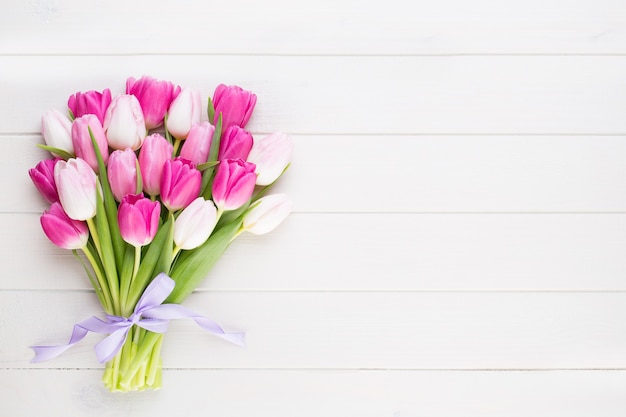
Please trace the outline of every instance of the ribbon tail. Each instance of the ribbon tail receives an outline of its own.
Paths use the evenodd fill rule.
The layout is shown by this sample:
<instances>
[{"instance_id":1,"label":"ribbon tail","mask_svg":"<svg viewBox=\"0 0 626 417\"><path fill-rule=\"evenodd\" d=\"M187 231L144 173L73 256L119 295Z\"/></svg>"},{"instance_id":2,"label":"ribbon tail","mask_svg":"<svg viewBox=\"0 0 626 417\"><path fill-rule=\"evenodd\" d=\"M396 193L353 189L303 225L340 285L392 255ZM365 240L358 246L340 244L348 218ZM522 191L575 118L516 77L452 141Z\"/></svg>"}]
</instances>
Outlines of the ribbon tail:
<instances>
[{"instance_id":1,"label":"ribbon tail","mask_svg":"<svg viewBox=\"0 0 626 417\"><path fill-rule=\"evenodd\" d=\"M110 360L119 352L126 340L132 323L116 330L104 339L95 345L94 349L100 363L108 362Z\"/></svg>"},{"instance_id":2,"label":"ribbon tail","mask_svg":"<svg viewBox=\"0 0 626 417\"><path fill-rule=\"evenodd\" d=\"M79 323L74 325L72 334L68 343L64 345L44 346L31 346L35 353L35 357L31 361L32 363L36 363L56 358L74 345L81 341L90 331L80 325L83 323Z\"/></svg>"}]
</instances>

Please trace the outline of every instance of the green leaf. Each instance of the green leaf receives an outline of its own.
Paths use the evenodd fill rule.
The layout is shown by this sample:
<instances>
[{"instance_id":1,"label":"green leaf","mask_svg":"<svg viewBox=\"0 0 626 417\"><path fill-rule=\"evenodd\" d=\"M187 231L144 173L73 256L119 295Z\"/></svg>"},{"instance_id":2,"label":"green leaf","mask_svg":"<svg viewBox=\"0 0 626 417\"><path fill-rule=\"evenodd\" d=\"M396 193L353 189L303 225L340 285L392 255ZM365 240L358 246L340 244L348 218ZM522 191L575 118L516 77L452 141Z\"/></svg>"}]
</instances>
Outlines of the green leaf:
<instances>
[{"instance_id":1,"label":"green leaf","mask_svg":"<svg viewBox=\"0 0 626 417\"><path fill-rule=\"evenodd\" d=\"M119 308L119 286L118 273L108 220L102 196L97 186L97 194L95 223L99 241L100 242L101 258L109 288L111 297L113 301L113 306L116 311L116 315L120 313Z\"/></svg>"},{"instance_id":2,"label":"green leaf","mask_svg":"<svg viewBox=\"0 0 626 417\"><path fill-rule=\"evenodd\" d=\"M176 287L165 302L180 303L190 294L195 290L199 284L208 274L213 267L221 257L241 227L242 221L240 217L234 221L223 226L214 232L204 244L194 250L182 251L179 256L176 263L172 269L170 276L176 283Z\"/></svg>"},{"instance_id":3,"label":"green leaf","mask_svg":"<svg viewBox=\"0 0 626 417\"><path fill-rule=\"evenodd\" d=\"M211 97L208 97L208 101L207 112L208 118L210 123L214 123L215 110L213 102Z\"/></svg>"},{"instance_id":4,"label":"green leaf","mask_svg":"<svg viewBox=\"0 0 626 417\"><path fill-rule=\"evenodd\" d=\"M123 265L123 260L127 245L122 238L119 228L118 217L118 208L109 183L106 169L101 152L94 136L90 128L88 128L90 136L97 160L98 164L99 176L102 187L104 205L110 230L109 232L112 242L115 260L117 268L121 269Z\"/></svg>"},{"instance_id":5,"label":"green leaf","mask_svg":"<svg viewBox=\"0 0 626 417\"><path fill-rule=\"evenodd\" d=\"M42 144L37 144L36 146L44 150L51 152L51 153L56 155L65 160L67 160L76 156L64 150Z\"/></svg>"},{"instance_id":6,"label":"green leaf","mask_svg":"<svg viewBox=\"0 0 626 417\"><path fill-rule=\"evenodd\" d=\"M197 165L196 168L197 169L202 172L219 164L221 162L219 161L209 161L211 162L207 162Z\"/></svg>"},{"instance_id":7,"label":"green leaf","mask_svg":"<svg viewBox=\"0 0 626 417\"><path fill-rule=\"evenodd\" d=\"M218 156L221 137L222 129L222 115L220 114L215 128L208 157L208 161L217 161ZM212 192L211 187L215 169L215 165L205 170L202 175L201 195L207 200L211 199Z\"/></svg>"}]
</instances>

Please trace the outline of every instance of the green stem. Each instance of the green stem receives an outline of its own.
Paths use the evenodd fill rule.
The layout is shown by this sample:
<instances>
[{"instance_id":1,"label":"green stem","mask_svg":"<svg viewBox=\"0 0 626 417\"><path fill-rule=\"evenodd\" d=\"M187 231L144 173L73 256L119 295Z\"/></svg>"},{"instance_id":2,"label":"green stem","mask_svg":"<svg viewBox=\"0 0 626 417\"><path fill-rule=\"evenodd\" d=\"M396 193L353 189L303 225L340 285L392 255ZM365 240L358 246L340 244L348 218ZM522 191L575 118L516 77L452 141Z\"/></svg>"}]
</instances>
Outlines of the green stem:
<instances>
[{"instance_id":1,"label":"green stem","mask_svg":"<svg viewBox=\"0 0 626 417\"><path fill-rule=\"evenodd\" d=\"M181 144L181 139L176 138L173 145L173 157L177 156L178 150Z\"/></svg>"},{"instance_id":2,"label":"green stem","mask_svg":"<svg viewBox=\"0 0 626 417\"><path fill-rule=\"evenodd\" d=\"M102 259L102 252L101 245L98 233L97 234L97 229L95 224L93 218L89 219L87 219L87 224L90 232L98 253L101 259Z\"/></svg>"},{"instance_id":3,"label":"green stem","mask_svg":"<svg viewBox=\"0 0 626 417\"><path fill-rule=\"evenodd\" d=\"M145 336L142 341L128 368L124 373L120 382L121 387L128 387L137 373L153 351L154 347L161 335L157 333L150 332L146 332Z\"/></svg>"},{"instance_id":4,"label":"green stem","mask_svg":"<svg viewBox=\"0 0 626 417\"><path fill-rule=\"evenodd\" d=\"M102 272L96 260L90 250L86 247L82 249L85 255L91 264L103 294L103 298L105 302L104 306L106 313L113 314L114 312L111 295L110 291L108 287L107 280L103 276Z\"/></svg>"}]
</instances>

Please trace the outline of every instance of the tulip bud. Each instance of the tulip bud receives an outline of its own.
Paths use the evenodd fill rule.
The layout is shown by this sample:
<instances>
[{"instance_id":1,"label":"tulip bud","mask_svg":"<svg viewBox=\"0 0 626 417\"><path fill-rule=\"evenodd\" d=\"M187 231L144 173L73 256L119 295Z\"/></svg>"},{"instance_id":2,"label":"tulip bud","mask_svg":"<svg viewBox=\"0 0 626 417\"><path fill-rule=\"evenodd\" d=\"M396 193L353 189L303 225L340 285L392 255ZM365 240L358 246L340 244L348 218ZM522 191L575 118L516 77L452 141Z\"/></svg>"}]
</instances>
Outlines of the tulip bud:
<instances>
[{"instance_id":1,"label":"tulip bud","mask_svg":"<svg viewBox=\"0 0 626 417\"><path fill-rule=\"evenodd\" d=\"M42 117L42 134L46 145L63 150L71 154L74 153L71 136L71 120L56 109L52 109L45 112Z\"/></svg>"},{"instance_id":2,"label":"tulip bud","mask_svg":"<svg viewBox=\"0 0 626 417\"><path fill-rule=\"evenodd\" d=\"M253 145L253 138L250 133L237 125L233 125L226 130L222 136L220 143L220 147L219 151L218 160L231 159L241 159L246 160Z\"/></svg>"},{"instance_id":3,"label":"tulip bud","mask_svg":"<svg viewBox=\"0 0 626 417\"><path fill-rule=\"evenodd\" d=\"M180 153L180 157L187 159L196 164L199 164L207 162L214 133L215 128L208 122L202 122L192 126L187 138L184 142Z\"/></svg>"},{"instance_id":4,"label":"tulip bud","mask_svg":"<svg viewBox=\"0 0 626 417\"><path fill-rule=\"evenodd\" d=\"M68 98L68 106L74 117L77 118L87 114L95 114L101 125L103 125L106 112L111 102L111 93L109 89L106 89L101 93L97 91L78 92Z\"/></svg>"},{"instance_id":5,"label":"tulip bud","mask_svg":"<svg viewBox=\"0 0 626 417\"><path fill-rule=\"evenodd\" d=\"M60 202L65 212L71 219L78 220L87 220L93 218L96 213L96 174L86 162L79 158L72 158L66 161L60 160L55 164L54 175L55 181L59 195Z\"/></svg>"},{"instance_id":6,"label":"tulip bud","mask_svg":"<svg viewBox=\"0 0 626 417\"><path fill-rule=\"evenodd\" d=\"M160 192L160 184L165 161L172 159L173 145L159 134L153 134L146 138L139 153L139 164L142 177L144 191L151 196L157 196Z\"/></svg>"},{"instance_id":7,"label":"tulip bud","mask_svg":"<svg viewBox=\"0 0 626 417\"><path fill-rule=\"evenodd\" d=\"M279 178L291 160L294 146L290 136L281 132L276 132L254 142L252 148L248 157L248 161L255 163L257 176L256 184L264 186L272 183Z\"/></svg>"},{"instance_id":8,"label":"tulip bud","mask_svg":"<svg viewBox=\"0 0 626 417\"><path fill-rule=\"evenodd\" d=\"M62 248L71 250L80 249L86 246L89 235L88 227L84 222L71 219L65 212L59 202L54 202L48 211L44 211L40 219L41 225L46 236L56 245Z\"/></svg>"},{"instance_id":9,"label":"tulip bud","mask_svg":"<svg viewBox=\"0 0 626 417\"><path fill-rule=\"evenodd\" d=\"M228 159L220 162L215 175L212 190L213 199L215 203L220 210L234 210L240 207L250 199L253 193L256 179L255 170L255 165L240 159L234 160Z\"/></svg>"},{"instance_id":10,"label":"tulip bud","mask_svg":"<svg viewBox=\"0 0 626 417\"><path fill-rule=\"evenodd\" d=\"M221 83L215 90L213 98L213 103L215 111L214 123L216 123L221 112L222 115L222 130L226 131L230 126L237 125L243 128L249 120L252 114L257 99L256 95L237 86L227 86Z\"/></svg>"},{"instance_id":11,"label":"tulip bud","mask_svg":"<svg viewBox=\"0 0 626 417\"><path fill-rule=\"evenodd\" d=\"M170 82L155 79L149 76L144 76L137 80L132 77L128 78L126 84L126 94L131 94L137 97L142 109L147 130L153 129L159 126L163 123L164 117L172 101L180 93L180 87Z\"/></svg>"},{"instance_id":12,"label":"tulip bud","mask_svg":"<svg viewBox=\"0 0 626 417\"><path fill-rule=\"evenodd\" d=\"M167 130L176 138L180 140L185 139L188 135L192 125L200 122L201 112L201 97L198 91L186 88L183 88L176 98L172 102L169 109L167 123Z\"/></svg>"},{"instance_id":13,"label":"tulip bud","mask_svg":"<svg viewBox=\"0 0 626 417\"><path fill-rule=\"evenodd\" d=\"M53 203L59 201L59 197L54 178L54 165L61 159L49 159L40 161L35 167L29 170L29 175L35 186L41 194L49 203Z\"/></svg>"},{"instance_id":14,"label":"tulip bud","mask_svg":"<svg viewBox=\"0 0 626 417\"><path fill-rule=\"evenodd\" d=\"M196 248L204 243L208 238L212 232L217 222L217 212L214 203L210 200L205 200L201 197L198 197L189 204L180 214L175 221L174 228L174 242L178 248L187 250Z\"/></svg>"},{"instance_id":15,"label":"tulip bud","mask_svg":"<svg viewBox=\"0 0 626 417\"><path fill-rule=\"evenodd\" d=\"M109 145L115 149L122 150L128 148L135 150L140 148L146 135L146 128L142 110L138 100L135 96L126 94L115 97L107 110L103 126L105 130Z\"/></svg>"},{"instance_id":16,"label":"tulip bud","mask_svg":"<svg viewBox=\"0 0 626 417\"><path fill-rule=\"evenodd\" d=\"M164 165L160 187L161 199L164 205L171 211L175 211L188 206L193 200L197 198L201 190L201 185L202 179L200 171L197 170L192 162L179 157L175 159L166 161Z\"/></svg>"},{"instance_id":17,"label":"tulip bud","mask_svg":"<svg viewBox=\"0 0 626 417\"><path fill-rule=\"evenodd\" d=\"M135 154L131 149L128 148L123 151L117 150L111 153L109 160L107 171L109 181L112 193L117 201L121 201L127 194L136 194L137 182L137 158Z\"/></svg>"},{"instance_id":18,"label":"tulip bud","mask_svg":"<svg viewBox=\"0 0 626 417\"><path fill-rule=\"evenodd\" d=\"M75 119L72 125L71 133L72 135L72 141L76 156L86 161L96 173L99 171L97 158L94 149L89 131L90 129L95 139L105 164L107 163L109 155L107 139L103 128L96 115L90 114L86 114Z\"/></svg>"},{"instance_id":19,"label":"tulip bud","mask_svg":"<svg viewBox=\"0 0 626 417\"><path fill-rule=\"evenodd\" d=\"M270 232L281 223L288 216L291 211L293 204L285 194L274 194L263 197L255 202L252 208L247 211L243 219L243 229L254 234L262 234Z\"/></svg>"},{"instance_id":20,"label":"tulip bud","mask_svg":"<svg viewBox=\"0 0 626 417\"><path fill-rule=\"evenodd\" d=\"M158 229L160 213L160 205L158 201L152 201L141 194L128 194L123 198L119 207L118 216L118 221L121 235L124 241L135 247L140 247L149 244L154 238Z\"/></svg>"}]
</instances>

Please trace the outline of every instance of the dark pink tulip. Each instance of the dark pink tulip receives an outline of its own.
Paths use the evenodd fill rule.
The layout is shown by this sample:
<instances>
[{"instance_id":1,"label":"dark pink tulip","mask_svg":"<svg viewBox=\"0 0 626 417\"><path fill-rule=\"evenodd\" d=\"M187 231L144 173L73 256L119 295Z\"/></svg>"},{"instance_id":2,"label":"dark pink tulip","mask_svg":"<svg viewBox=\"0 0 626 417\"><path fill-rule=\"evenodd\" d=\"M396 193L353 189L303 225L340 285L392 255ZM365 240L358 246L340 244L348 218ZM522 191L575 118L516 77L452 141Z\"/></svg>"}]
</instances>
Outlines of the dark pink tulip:
<instances>
[{"instance_id":1,"label":"dark pink tulip","mask_svg":"<svg viewBox=\"0 0 626 417\"><path fill-rule=\"evenodd\" d=\"M146 138L139 153L139 164L143 182L143 188L146 193L152 196L157 196L160 192L160 185L165 161L172 159L173 145L159 134L153 134Z\"/></svg>"},{"instance_id":2,"label":"dark pink tulip","mask_svg":"<svg viewBox=\"0 0 626 417\"><path fill-rule=\"evenodd\" d=\"M68 102L68 106L75 118L88 114L94 114L103 125L106 112L111 102L111 93L109 89L105 89L102 93L96 91L78 92L69 97Z\"/></svg>"},{"instance_id":3,"label":"dark pink tulip","mask_svg":"<svg viewBox=\"0 0 626 417\"><path fill-rule=\"evenodd\" d=\"M42 160L33 168L29 170L29 175L35 186L41 194L49 203L53 203L59 201L59 197L54 178L54 166L59 159L54 159Z\"/></svg>"},{"instance_id":4,"label":"dark pink tulip","mask_svg":"<svg viewBox=\"0 0 626 417\"><path fill-rule=\"evenodd\" d=\"M175 211L187 207L192 201L198 197L201 190L201 184L202 180L200 171L196 169L194 163L181 157L175 159L166 161L164 165L160 189L161 199L164 205L171 211Z\"/></svg>"},{"instance_id":5,"label":"dark pink tulip","mask_svg":"<svg viewBox=\"0 0 626 417\"><path fill-rule=\"evenodd\" d=\"M119 207L118 216L118 221L121 235L124 241L136 247L147 245L154 239L158 229L160 213L160 205L158 201L152 201L141 194L128 194L123 198Z\"/></svg>"},{"instance_id":6,"label":"dark pink tulip","mask_svg":"<svg viewBox=\"0 0 626 417\"><path fill-rule=\"evenodd\" d=\"M126 94L131 94L137 97L142 108L147 129L153 129L159 126L163 123L164 117L171 103L176 97L180 91L180 87L168 81L157 80L149 76L144 76L137 80L132 77L128 78L126 84Z\"/></svg>"},{"instance_id":7,"label":"dark pink tulip","mask_svg":"<svg viewBox=\"0 0 626 417\"><path fill-rule=\"evenodd\" d=\"M65 249L82 249L87 243L89 235L88 228L85 222L71 219L65 212L59 202L56 202L51 205L50 209L44 212L40 219L41 225L46 236L56 245Z\"/></svg>"},{"instance_id":8,"label":"dark pink tulip","mask_svg":"<svg viewBox=\"0 0 626 417\"><path fill-rule=\"evenodd\" d=\"M246 160L253 145L253 138L250 132L246 131L242 128L236 125L233 125L226 130L222 136L220 143L220 147L218 156L218 160L231 159L241 159Z\"/></svg>"},{"instance_id":9,"label":"dark pink tulip","mask_svg":"<svg viewBox=\"0 0 626 417\"><path fill-rule=\"evenodd\" d=\"M226 131L230 126L237 125L243 128L249 120L252 114L257 99L256 95L249 91L243 89L237 86L227 86L221 83L215 90L213 98L213 103L215 110L215 116L214 123L216 123L220 113L222 114L222 131Z\"/></svg>"},{"instance_id":10,"label":"dark pink tulip","mask_svg":"<svg viewBox=\"0 0 626 417\"><path fill-rule=\"evenodd\" d=\"M215 128L208 122L202 122L192 126L187 138L184 142L180 153L180 157L187 159L196 164L199 164L207 162Z\"/></svg>"},{"instance_id":11,"label":"dark pink tulip","mask_svg":"<svg viewBox=\"0 0 626 417\"><path fill-rule=\"evenodd\" d=\"M92 114L86 114L75 119L72 125L71 133L73 146L76 156L86 161L95 172L98 173L98 164L96 156L89 131L91 129L105 164L107 163L109 155L108 144L104 130L100 122L96 116Z\"/></svg>"},{"instance_id":12,"label":"dark pink tulip","mask_svg":"<svg viewBox=\"0 0 626 417\"><path fill-rule=\"evenodd\" d=\"M137 182L137 158L134 152L129 148L123 151L119 150L114 151L110 156L107 171L111 190L116 200L121 201L127 194L136 194Z\"/></svg>"},{"instance_id":13,"label":"dark pink tulip","mask_svg":"<svg viewBox=\"0 0 626 417\"><path fill-rule=\"evenodd\" d=\"M256 167L253 163L246 162L240 159L229 159L221 161L216 172L212 188L213 201L220 210L234 210L240 207L250 199L254 190L256 179L255 171Z\"/></svg>"}]
</instances>

